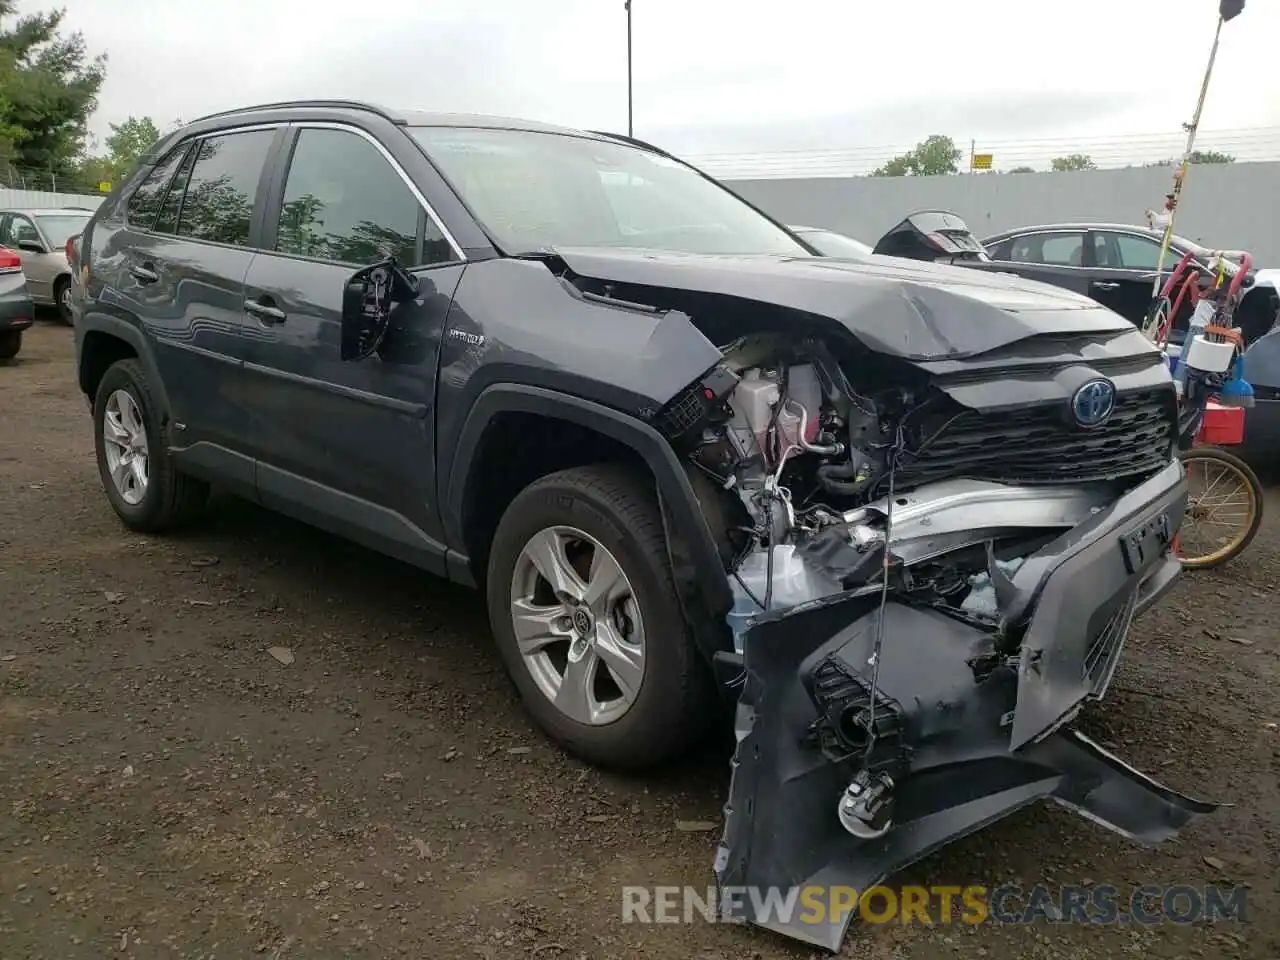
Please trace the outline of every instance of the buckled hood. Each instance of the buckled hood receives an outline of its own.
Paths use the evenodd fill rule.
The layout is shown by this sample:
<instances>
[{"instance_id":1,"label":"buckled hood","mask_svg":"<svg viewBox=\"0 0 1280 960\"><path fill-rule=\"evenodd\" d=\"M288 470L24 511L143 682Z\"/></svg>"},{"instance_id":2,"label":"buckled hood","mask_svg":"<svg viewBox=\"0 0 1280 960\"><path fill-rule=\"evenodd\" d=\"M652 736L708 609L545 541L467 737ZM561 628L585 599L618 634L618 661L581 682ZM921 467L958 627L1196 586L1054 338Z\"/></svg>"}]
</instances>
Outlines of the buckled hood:
<instances>
[{"instance_id":1,"label":"buckled hood","mask_svg":"<svg viewBox=\"0 0 1280 960\"><path fill-rule=\"evenodd\" d=\"M952 360L978 355L1036 336L1108 336L1133 331L1133 324L1087 297L1009 274L873 256L859 261L841 259L703 255L594 248L557 248L555 252L574 274L591 279L754 301L836 321L872 351L914 362Z\"/></svg>"}]
</instances>

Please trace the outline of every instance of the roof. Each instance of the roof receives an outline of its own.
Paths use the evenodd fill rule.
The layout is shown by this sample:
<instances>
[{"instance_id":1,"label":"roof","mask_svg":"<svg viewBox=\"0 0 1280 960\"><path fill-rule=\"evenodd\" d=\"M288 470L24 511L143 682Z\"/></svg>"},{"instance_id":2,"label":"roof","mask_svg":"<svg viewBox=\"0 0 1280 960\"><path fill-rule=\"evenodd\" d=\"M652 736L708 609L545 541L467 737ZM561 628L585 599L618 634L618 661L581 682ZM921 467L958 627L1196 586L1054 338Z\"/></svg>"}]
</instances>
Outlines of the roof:
<instances>
[{"instance_id":1,"label":"roof","mask_svg":"<svg viewBox=\"0 0 1280 960\"><path fill-rule=\"evenodd\" d=\"M9 207L0 209L0 214L18 214L30 216L53 214L60 215L68 215L83 214L90 217L94 211L88 208L74 207L64 207L54 208L50 207L40 208L28 208Z\"/></svg>"},{"instance_id":2,"label":"roof","mask_svg":"<svg viewBox=\"0 0 1280 960\"><path fill-rule=\"evenodd\" d=\"M347 100L298 100L267 103L240 107L203 116L189 122L195 124L210 120L297 109L322 109L356 111L373 113L399 125L412 126L478 127L556 133L584 136L601 136L601 134L524 119L489 115L422 111L397 109L365 101Z\"/></svg>"},{"instance_id":3,"label":"roof","mask_svg":"<svg viewBox=\"0 0 1280 960\"><path fill-rule=\"evenodd\" d=\"M1159 240L1163 237L1163 233L1143 225L1106 222L1080 221L1028 225L991 234L988 239L1002 238L1024 233L1057 230L1099 230L1118 231L1143 234Z\"/></svg>"}]
</instances>

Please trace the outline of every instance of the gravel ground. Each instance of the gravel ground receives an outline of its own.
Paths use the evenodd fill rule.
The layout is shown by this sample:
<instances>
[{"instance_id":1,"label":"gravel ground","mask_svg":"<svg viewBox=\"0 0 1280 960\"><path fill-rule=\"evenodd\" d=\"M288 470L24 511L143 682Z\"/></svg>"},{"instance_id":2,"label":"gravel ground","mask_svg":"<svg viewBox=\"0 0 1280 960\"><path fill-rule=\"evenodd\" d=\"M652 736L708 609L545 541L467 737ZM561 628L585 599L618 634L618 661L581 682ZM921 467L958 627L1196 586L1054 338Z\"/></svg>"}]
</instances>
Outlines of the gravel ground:
<instances>
[{"instance_id":1,"label":"gravel ground","mask_svg":"<svg viewBox=\"0 0 1280 960\"><path fill-rule=\"evenodd\" d=\"M243 503L224 502L195 533L152 540L125 532L100 491L86 406L75 384L69 329L41 323L14 364L0 365L0 906L0 957L296 957L783 958L811 953L760 931L713 924L623 925L621 884L708 884L716 831L691 821L718 821L727 777L726 753L713 749L676 770L637 781L604 775L567 758L531 728L501 670L476 596ZM1272 519L1242 560L1218 572L1187 576L1172 599L1139 622L1108 700L1086 718L1087 730L1178 790L1235 803L1162 848L1141 849L1055 807L1021 813L930 858L903 879L919 883L1241 884L1249 887L1251 923L1137 926L863 925L851 930L844 954L861 957L1275 957L1280 955L1277 885L1277 652L1271 620L1280 540Z\"/></svg>"}]
</instances>

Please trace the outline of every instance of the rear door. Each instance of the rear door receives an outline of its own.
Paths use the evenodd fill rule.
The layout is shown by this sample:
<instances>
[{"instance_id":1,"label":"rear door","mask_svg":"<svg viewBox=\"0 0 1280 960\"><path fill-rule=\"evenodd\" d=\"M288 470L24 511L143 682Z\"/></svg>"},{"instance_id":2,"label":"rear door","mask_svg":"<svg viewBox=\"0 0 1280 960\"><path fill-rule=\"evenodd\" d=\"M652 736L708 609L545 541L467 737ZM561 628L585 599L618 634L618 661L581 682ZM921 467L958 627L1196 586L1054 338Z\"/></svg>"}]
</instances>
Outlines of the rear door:
<instances>
[{"instance_id":1,"label":"rear door","mask_svg":"<svg viewBox=\"0 0 1280 960\"><path fill-rule=\"evenodd\" d=\"M1082 294L1087 293L1088 279L1084 262L1085 230L1052 230L1026 233L1010 237L992 248L990 255L1002 268L1026 278L1052 284Z\"/></svg>"},{"instance_id":2,"label":"rear door","mask_svg":"<svg viewBox=\"0 0 1280 960\"><path fill-rule=\"evenodd\" d=\"M95 273L109 264L122 301L147 330L167 393L173 421L171 439L178 460L195 472L213 476L242 492L252 493L253 462L247 451L249 418L244 405L242 371L244 352L244 279L252 262L265 194L260 188L277 135L283 136L283 128L268 126L218 132L182 144L162 161L131 198L126 210L127 224L112 244L118 256L95 259Z\"/></svg>"},{"instance_id":3,"label":"rear door","mask_svg":"<svg viewBox=\"0 0 1280 960\"><path fill-rule=\"evenodd\" d=\"M315 122L295 124L277 162L263 236L267 251L255 258L246 279L246 376L260 501L381 550L443 572L443 551L435 498L435 398L440 341L454 290L462 274L462 258L405 172L371 134L353 125ZM355 270L390 256L413 271L422 282L418 300L398 306L382 348L365 360L341 360L341 316L344 288Z\"/></svg>"},{"instance_id":4,"label":"rear door","mask_svg":"<svg viewBox=\"0 0 1280 960\"><path fill-rule=\"evenodd\" d=\"M1091 278L1089 295L1139 326L1143 322L1152 302L1154 281L1162 242L1147 235L1119 230L1090 230L1087 247ZM1185 251L1172 246L1164 257L1163 271L1166 278L1179 262ZM1191 313L1190 299L1186 299L1174 319L1174 329L1185 329Z\"/></svg>"}]
</instances>

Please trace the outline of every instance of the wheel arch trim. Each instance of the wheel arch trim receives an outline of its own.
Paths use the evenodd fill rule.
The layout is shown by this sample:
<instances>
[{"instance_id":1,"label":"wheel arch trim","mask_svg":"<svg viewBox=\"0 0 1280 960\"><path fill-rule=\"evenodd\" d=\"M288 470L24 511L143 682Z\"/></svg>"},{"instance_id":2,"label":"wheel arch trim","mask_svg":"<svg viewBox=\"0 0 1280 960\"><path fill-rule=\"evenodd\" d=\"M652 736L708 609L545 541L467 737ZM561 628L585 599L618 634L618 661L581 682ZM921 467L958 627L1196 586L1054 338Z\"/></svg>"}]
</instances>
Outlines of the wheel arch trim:
<instances>
[{"instance_id":1,"label":"wheel arch trim","mask_svg":"<svg viewBox=\"0 0 1280 960\"><path fill-rule=\"evenodd\" d=\"M462 426L448 471L442 506L442 518L449 543L464 553L463 520L466 497L483 438L494 418L502 413L525 413L570 422L595 431L630 448L646 462L654 478L666 529L680 533L680 545L688 556L685 565L697 580L697 590L681 594L681 604L701 650L708 656L729 647L730 636L722 618L732 604L732 596L717 546L691 483L677 455L660 433L647 423L597 403L537 386L504 383L489 385L477 398ZM668 536L668 553L672 551L672 538Z\"/></svg>"}]
</instances>

